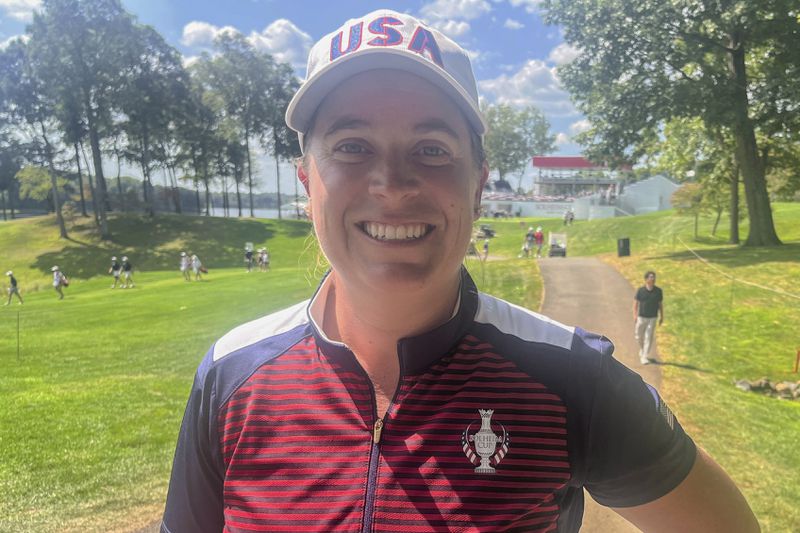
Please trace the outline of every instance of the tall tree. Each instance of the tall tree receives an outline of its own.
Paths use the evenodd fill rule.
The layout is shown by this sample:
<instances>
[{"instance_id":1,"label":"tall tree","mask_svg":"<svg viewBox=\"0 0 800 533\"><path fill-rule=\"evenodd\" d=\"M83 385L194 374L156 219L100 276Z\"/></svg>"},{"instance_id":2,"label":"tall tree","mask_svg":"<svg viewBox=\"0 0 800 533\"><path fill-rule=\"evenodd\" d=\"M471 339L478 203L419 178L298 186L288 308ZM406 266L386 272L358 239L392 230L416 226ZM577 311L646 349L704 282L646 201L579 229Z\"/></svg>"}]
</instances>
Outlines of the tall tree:
<instances>
[{"instance_id":1,"label":"tall tree","mask_svg":"<svg viewBox=\"0 0 800 533\"><path fill-rule=\"evenodd\" d=\"M709 127L722 127L732 131L736 161L743 179L751 228L744 244L754 246L781 244L774 227L761 159L755 133L765 118L752 114L753 107L765 93L778 100L770 118L777 123L788 123L800 112L793 97L797 89L779 91L774 85L760 93L752 61L757 57L762 71L783 72L781 84L795 87L800 84L800 48L797 44L800 31L796 0L768 0L753 2L738 0L708 1L614 0L544 0L545 21L564 28L566 41L581 51L575 60L560 69L561 79L594 126L584 137L591 157L607 160L628 156L644 135L672 117L701 117Z\"/></svg>"},{"instance_id":2,"label":"tall tree","mask_svg":"<svg viewBox=\"0 0 800 533\"><path fill-rule=\"evenodd\" d=\"M140 166L143 178L143 195L146 209L150 217L154 215L152 172L160 164L165 164L166 154L162 153L163 142L170 132L170 124L174 117L178 99L185 98L186 75L177 51L166 43L159 33L150 27L135 25L130 28L132 33L128 50L130 57L126 62L125 78L129 81L118 93L119 108L125 116L122 126L127 142L126 157Z\"/></svg>"},{"instance_id":3,"label":"tall tree","mask_svg":"<svg viewBox=\"0 0 800 533\"><path fill-rule=\"evenodd\" d=\"M111 237L107 222L108 194L102 163L101 141L110 131L117 93L126 83L125 75L129 65L133 19L118 0L43 0L41 11L36 13L29 29L31 50L41 68L42 76L49 80L48 88L57 102L77 101L87 129L97 187L100 229L102 238Z\"/></svg>"},{"instance_id":4,"label":"tall tree","mask_svg":"<svg viewBox=\"0 0 800 533\"><path fill-rule=\"evenodd\" d=\"M251 150L251 139L263 135L269 126L269 113L272 107L281 103L274 101L271 83L276 64L270 55L256 51L242 34L225 32L218 37L215 42L216 55L209 63L207 71L208 81L212 88L219 93L224 103L225 114L235 121L245 153L245 162L249 195L250 217L254 216L253 195L253 166Z\"/></svg>"},{"instance_id":5,"label":"tall tree","mask_svg":"<svg viewBox=\"0 0 800 533\"><path fill-rule=\"evenodd\" d=\"M275 65L270 82L270 107L267 112L268 133L262 136L262 144L271 154L275 160L278 209L278 219L282 218L281 208L282 204L280 186L280 161L294 161L301 153L296 134L286 126L284 117L291 98L300 85L290 65L283 62Z\"/></svg>"},{"instance_id":6,"label":"tall tree","mask_svg":"<svg viewBox=\"0 0 800 533\"><path fill-rule=\"evenodd\" d=\"M486 105L483 110L488 126L488 131L485 138L485 147L488 161L492 169L497 171L500 180L505 181L505 176L513 173L518 174L518 190L521 189L522 174L533 155L542 155L553 152L555 148L555 136L549 133L550 124L541 112L535 106L529 106L522 109L516 109L506 104Z\"/></svg>"},{"instance_id":7,"label":"tall tree","mask_svg":"<svg viewBox=\"0 0 800 533\"><path fill-rule=\"evenodd\" d=\"M55 163L57 147L54 143L56 138L55 104L48 96L46 89L47 83L31 56L29 46L21 39L16 39L0 52L0 94L2 98L0 105L0 112L21 126L27 126L24 136L30 139L29 160L47 166L49 170L52 206L55 212L61 238L67 238L68 236L62 213Z\"/></svg>"}]
</instances>

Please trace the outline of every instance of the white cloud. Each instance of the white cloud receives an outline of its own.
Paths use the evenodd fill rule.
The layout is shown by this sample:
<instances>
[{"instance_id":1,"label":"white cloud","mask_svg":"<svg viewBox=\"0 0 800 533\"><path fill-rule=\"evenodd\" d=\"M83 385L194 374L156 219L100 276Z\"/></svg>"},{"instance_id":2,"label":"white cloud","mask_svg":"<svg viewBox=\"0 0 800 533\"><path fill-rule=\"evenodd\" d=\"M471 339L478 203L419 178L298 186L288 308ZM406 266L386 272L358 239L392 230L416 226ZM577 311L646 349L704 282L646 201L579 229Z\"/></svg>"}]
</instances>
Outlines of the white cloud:
<instances>
[{"instance_id":1,"label":"white cloud","mask_svg":"<svg viewBox=\"0 0 800 533\"><path fill-rule=\"evenodd\" d=\"M510 74L503 74L494 79L484 80L479 83L481 90L486 94L492 94L498 102L505 103L516 106L534 105L549 117L561 117L578 115L570 100L569 95L561 86L554 67L550 67L543 60L528 60L517 72Z\"/></svg>"},{"instance_id":2,"label":"white cloud","mask_svg":"<svg viewBox=\"0 0 800 533\"><path fill-rule=\"evenodd\" d=\"M8 38L0 42L0 50L4 49L13 41L17 39L21 39L24 43L28 42L30 38L29 34L22 34L20 35L15 35Z\"/></svg>"},{"instance_id":3,"label":"white cloud","mask_svg":"<svg viewBox=\"0 0 800 533\"><path fill-rule=\"evenodd\" d=\"M561 43L550 52L548 59L558 65L566 64L572 61L580 54L580 50L567 43Z\"/></svg>"},{"instance_id":4,"label":"white cloud","mask_svg":"<svg viewBox=\"0 0 800 533\"><path fill-rule=\"evenodd\" d=\"M468 20L473 20L491 11L491 5L485 0L436 0L431 3L425 5L419 10L422 16L431 20L461 19Z\"/></svg>"},{"instance_id":5,"label":"white cloud","mask_svg":"<svg viewBox=\"0 0 800 533\"><path fill-rule=\"evenodd\" d=\"M4 11L10 17L14 19L26 22L30 22L33 16L33 12L41 7L41 0L0 0L0 10Z\"/></svg>"},{"instance_id":6,"label":"white cloud","mask_svg":"<svg viewBox=\"0 0 800 533\"><path fill-rule=\"evenodd\" d=\"M192 66L194 64L200 59L200 56L194 55L192 56L182 56L182 63L184 67L184 68L188 68Z\"/></svg>"},{"instance_id":7,"label":"white cloud","mask_svg":"<svg viewBox=\"0 0 800 533\"><path fill-rule=\"evenodd\" d=\"M555 140L555 142L556 146L561 147L567 144L571 143L571 137L566 134L562 132L561 133L557 133Z\"/></svg>"},{"instance_id":8,"label":"white cloud","mask_svg":"<svg viewBox=\"0 0 800 533\"><path fill-rule=\"evenodd\" d=\"M464 20L458 21L449 19L447 20L434 20L430 25L434 27L452 39L465 35L471 28L470 24Z\"/></svg>"},{"instance_id":9,"label":"white cloud","mask_svg":"<svg viewBox=\"0 0 800 533\"><path fill-rule=\"evenodd\" d=\"M286 19L277 19L259 33L252 32L248 38L255 48L268 52L278 61L301 66L305 64L308 53L313 43L311 36L297 27L294 23Z\"/></svg>"},{"instance_id":10,"label":"white cloud","mask_svg":"<svg viewBox=\"0 0 800 533\"><path fill-rule=\"evenodd\" d=\"M516 30L523 28L524 28L524 24L516 20L508 18L509 19L506 19L504 23L504 27L509 29Z\"/></svg>"},{"instance_id":11,"label":"white cloud","mask_svg":"<svg viewBox=\"0 0 800 533\"><path fill-rule=\"evenodd\" d=\"M237 29L231 26L225 26L221 28L205 22L197 21L192 21L184 26L181 41L185 46L194 47L211 47L216 37L225 33L239 33Z\"/></svg>"},{"instance_id":12,"label":"white cloud","mask_svg":"<svg viewBox=\"0 0 800 533\"><path fill-rule=\"evenodd\" d=\"M309 51L313 43L311 36L301 30L293 23L286 19L277 19L260 32L251 32L247 39L256 49L270 53L278 62L288 62L297 68L303 66ZM218 27L206 22L192 21L184 27L181 41L185 46L200 49L209 49L219 35L227 33L234 34L242 34L239 30L231 26Z\"/></svg>"},{"instance_id":13,"label":"white cloud","mask_svg":"<svg viewBox=\"0 0 800 533\"><path fill-rule=\"evenodd\" d=\"M542 0L510 0L510 4L514 7L522 7L529 13L533 13L537 12L538 7Z\"/></svg>"},{"instance_id":14,"label":"white cloud","mask_svg":"<svg viewBox=\"0 0 800 533\"><path fill-rule=\"evenodd\" d=\"M575 135L582 133L591 129L591 125L590 121L586 119L582 119L571 124L569 127L570 132Z\"/></svg>"}]
</instances>

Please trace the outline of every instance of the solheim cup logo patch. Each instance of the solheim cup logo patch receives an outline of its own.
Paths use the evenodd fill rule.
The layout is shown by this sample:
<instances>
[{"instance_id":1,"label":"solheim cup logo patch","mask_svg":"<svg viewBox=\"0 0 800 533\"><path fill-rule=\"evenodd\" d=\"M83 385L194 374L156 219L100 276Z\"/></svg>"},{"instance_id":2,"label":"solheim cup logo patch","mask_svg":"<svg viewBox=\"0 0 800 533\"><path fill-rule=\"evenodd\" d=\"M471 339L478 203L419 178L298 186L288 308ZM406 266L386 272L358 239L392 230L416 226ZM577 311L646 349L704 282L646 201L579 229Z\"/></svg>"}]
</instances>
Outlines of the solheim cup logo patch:
<instances>
[{"instance_id":1,"label":"solheim cup logo patch","mask_svg":"<svg viewBox=\"0 0 800 533\"><path fill-rule=\"evenodd\" d=\"M491 426L491 420L494 410L488 409L479 409L481 427L476 433L470 434L471 429L477 420L469 424L462 434L462 448L467 458L473 465L477 465L474 471L479 474L492 474L496 473L495 467L500 463L507 453L510 439L505 427L501 424L497 423L502 431L502 436L495 434Z\"/></svg>"}]
</instances>

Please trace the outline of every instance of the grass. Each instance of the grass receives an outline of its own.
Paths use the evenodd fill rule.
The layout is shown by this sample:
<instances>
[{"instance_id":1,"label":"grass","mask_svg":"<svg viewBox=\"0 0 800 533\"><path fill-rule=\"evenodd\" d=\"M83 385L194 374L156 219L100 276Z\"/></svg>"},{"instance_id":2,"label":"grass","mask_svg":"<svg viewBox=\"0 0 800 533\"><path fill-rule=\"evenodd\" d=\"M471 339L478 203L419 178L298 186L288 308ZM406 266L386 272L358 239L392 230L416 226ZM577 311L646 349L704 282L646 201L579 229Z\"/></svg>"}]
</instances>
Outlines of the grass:
<instances>
[{"instance_id":1,"label":"grass","mask_svg":"<svg viewBox=\"0 0 800 533\"><path fill-rule=\"evenodd\" d=\"M14 269L23 290L25 305L0 308L0 393L6 407L0 414L0 532L131 531L160 515L180 420L196 366L212 342L231 327L310 296L322 271L307 223L294 221L234 220L162 216L152 220L131 216L111 219L114 241L101 241L86 221L78 220L71 233L72 241L58 241L52 219L38 218L0 224L0 270ZM666 322L659 334L659 348L665 361L662 391L681 421L739 482L767 532L800 531L797 436L800 432L800 402L786 402L738 391L730 383L735 378L799 379L791 371L800 320L799 301L735 283L731 305L731 282L694 258L680 243L681 239L723 271L742 279L796 293L800 270L800 204L779 204L775 208L776 224L786 246L755 251L723 244L727 236L707 237L711 220L701 220L701 242L692 242L692 221L666 212L632 218L579 222L565 229L559 220L489 221L499 234L491 240L489 260L467 259L467 265L480 289L537 310L543 293L536 261L517 258L527 226L541 224L545 231L567 231L570 255L597 255L614 265L637 286L645 269L655 269L666 296ZM109 290L108 258L127 253L136 267L136 290ZM187 283L177 273L177 253L182 249L197 252L211 271L205 282ZM242 248L245 241L270 247L273 270L267 274L243 272ZM50 265L59 264L73 278L64 301L58 301L48 282ZM616 258L616 238L630 237L633 256ZM20 358L16 356L17 315L20 321Z\"/></svg>"},{"instance_id":2,"label":"grass","mask_svg":"<svg viewBox=\"0 0 800 533\"><path fill-rule=\"evenodd\" d=\"M800 447L796 444L800 429L800 402L790 402L739 391L732 385L733 379L769 377L773 381L797 381L800 377L792 372L796 352L799 348L800 300L730 280L728 276L799 295L800 287L800 204L775 204L774 211L777 229L785 246L751 249L725 244L728 236L723 228L715 238L710 236L713 219L701 219L698 241L693 240L693 220L663 212L634 218L575 223L569 230L570 253L598 254L625 275L635 287L643 284L642 274L651 268L658 273L658 283L665 291L665 323L659 334L659 350L664 361L662 392L692 436L722 464L743 490L766 532L800 531L800 511L795 503L800 500ZM615 256L615 244L618 237L630 237L632 256L620 258ZM688 247L710 262L714 268L698 260ZM747 225L743 225L742 236L746 236Z\"/></svg>"}]
</instances>

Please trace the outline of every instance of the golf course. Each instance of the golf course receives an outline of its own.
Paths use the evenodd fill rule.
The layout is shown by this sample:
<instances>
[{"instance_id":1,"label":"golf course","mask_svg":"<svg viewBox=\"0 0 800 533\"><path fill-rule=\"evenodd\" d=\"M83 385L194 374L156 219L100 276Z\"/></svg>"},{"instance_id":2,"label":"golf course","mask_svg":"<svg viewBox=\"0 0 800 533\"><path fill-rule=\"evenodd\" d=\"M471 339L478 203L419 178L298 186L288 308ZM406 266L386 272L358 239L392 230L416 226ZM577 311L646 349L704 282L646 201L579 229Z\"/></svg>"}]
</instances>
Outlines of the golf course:
<instances>
[{"instance_id":1,"label":"golf course","mask_svg":"<svg viewBox=\"0 0 800 533\"><path fill-rule=\"evenodd\" d=\"M25 303L0 307L0 467L0 532L130 532L153 522L163 507L176 438L195 369L214 340L235 326L310 297L327 267L308 222L295 220L239 219L168 215L113 215L109 221L111 240L101 240L91 219L78 217L71 221L69 240L59 239L54 217L36 217L0 223L0 271L13 270ZM543 287L536 260L517 257L529 225L568 234L568 257L595 256L614 267L636 288L646 270L655 270L665 295L665 322L657 334L662 376L661 392L685 428L731 474L751 504L765 532L800 531L800 400L785 400L736 389L734 380L799 381L800 375L793 372L800 339L800 203L774 203L775 225L784 246L751 248L729 245L724 223L712 237L713 219L701 217L696 239L693 219L668 211L632 217L579 222L565 228L560 219L479 220L496 229L487 260L469 256L464 262L480 289L536 311L541 306ZM135 288L111 290L110 257L128 255L134 266ZM180 251L197 254L209 271L201 281L185 281L178 269ZM271 270L246 272L243 257L245 243L270 249ZM57 264L71 281L62 301L52 288L50 268ZM617 238L630 238L631 256L617 258Z\"/></svg>"}]
</instances>

